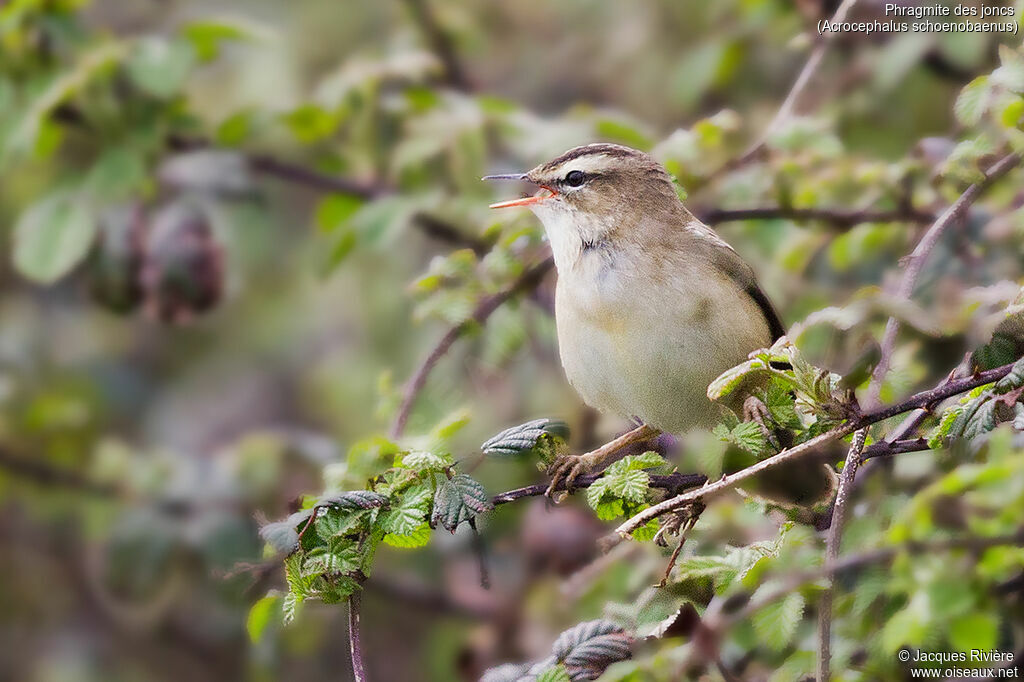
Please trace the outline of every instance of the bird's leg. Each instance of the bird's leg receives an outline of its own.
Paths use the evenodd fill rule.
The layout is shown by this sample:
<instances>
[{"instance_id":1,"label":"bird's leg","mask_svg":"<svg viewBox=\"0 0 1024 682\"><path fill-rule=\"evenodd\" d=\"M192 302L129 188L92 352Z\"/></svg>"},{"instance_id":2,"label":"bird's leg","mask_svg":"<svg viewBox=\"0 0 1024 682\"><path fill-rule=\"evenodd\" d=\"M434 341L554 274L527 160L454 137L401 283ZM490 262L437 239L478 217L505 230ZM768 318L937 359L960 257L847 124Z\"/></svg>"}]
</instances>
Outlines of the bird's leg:
<instances>
[{"instance_id":1,"label":"bird's leg","mask_svg":"<svg viewBox=\"0 0 1024 682\"><path fill-rule=\"evenodd\" d=\"M546 471L552 478L545 495L552 499L555 492L565 483L564 488L570 491L579 475L600 471L621 457L622 450L631 444L648 439L658 434L658 430L646 425L641 425L592 451L581 455L559 455Z\"/></svg>"},{"instance_id":2,"label":"bird's leg","mask_svg":"<svg viewBox=\"0 0 1024 682\"><path fill-rule=\"evenodd\" d=\"M771 415L765 403L754 395L750 395L744 400L743 407L743 417L744 421L753 421L758 424L762 433L768 442L776 449L780 448L779 440L771 427L772 419Z\"/></svg>"}]
</instances>

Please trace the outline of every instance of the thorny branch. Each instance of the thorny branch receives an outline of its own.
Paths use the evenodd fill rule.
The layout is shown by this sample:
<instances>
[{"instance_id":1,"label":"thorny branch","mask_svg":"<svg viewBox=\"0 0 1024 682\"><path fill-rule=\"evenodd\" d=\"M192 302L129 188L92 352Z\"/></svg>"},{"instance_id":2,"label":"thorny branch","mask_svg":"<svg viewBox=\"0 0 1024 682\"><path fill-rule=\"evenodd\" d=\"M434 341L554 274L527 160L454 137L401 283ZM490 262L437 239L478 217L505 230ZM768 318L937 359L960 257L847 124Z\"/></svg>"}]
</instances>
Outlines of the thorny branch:
<instances>
[{"instance_id":1,"label":"thorny branch","mask_svg":"<svg viewBox=\"0 0 1024 682\"><path fill-rule=\"evenodd\" d=\"M902 401L865 412L818 436L732 474L724 475L719 480L692 491L674 497L647 508L621 524L615 531L621 538L628 538L631 533L653 519L692 503L715 496L765 471L807 455L827 443L843 438L864 427L998 380L1009 373L1013 365L1007 364L971 376L946 382L934 388L917 393Z\"/></svg>"}]
</instances>

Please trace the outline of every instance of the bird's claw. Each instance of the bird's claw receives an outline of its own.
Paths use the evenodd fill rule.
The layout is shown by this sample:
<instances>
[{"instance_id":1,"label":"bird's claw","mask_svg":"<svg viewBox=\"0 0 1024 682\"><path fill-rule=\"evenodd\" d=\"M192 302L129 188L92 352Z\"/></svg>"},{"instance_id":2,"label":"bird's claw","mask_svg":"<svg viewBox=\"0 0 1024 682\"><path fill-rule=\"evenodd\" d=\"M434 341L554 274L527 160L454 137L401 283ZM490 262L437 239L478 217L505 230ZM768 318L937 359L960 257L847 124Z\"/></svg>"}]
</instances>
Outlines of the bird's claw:
<instances>
[{"instance_id":1,"label":"bird's claw","mask_svg":"<svg viewBox=\"0 0 1024 682\"><path fill-rule=\"evenodd\" d=\"M548 468L547 473L552 477L549 486L545 493L546 497L556 502L555 493L561 489L567 492L572 492L576 481L580 476L589 473L593 470L593 463L587 454L579 455L560 454Z\"/></svg>"}]
</instances>

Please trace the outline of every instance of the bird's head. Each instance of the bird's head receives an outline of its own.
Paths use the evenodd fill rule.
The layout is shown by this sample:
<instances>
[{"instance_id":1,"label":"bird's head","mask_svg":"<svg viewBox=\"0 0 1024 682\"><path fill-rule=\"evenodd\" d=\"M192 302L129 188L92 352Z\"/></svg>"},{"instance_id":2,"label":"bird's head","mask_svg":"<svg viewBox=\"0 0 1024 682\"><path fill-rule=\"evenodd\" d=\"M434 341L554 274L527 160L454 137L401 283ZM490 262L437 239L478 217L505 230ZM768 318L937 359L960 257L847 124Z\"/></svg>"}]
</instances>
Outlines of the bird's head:
<instances>
[{"instance_id":1,"label":"bird's head","mask_svg":"<svg viewBox=\"0 0 1024 682\"><path fill-rule=\"evenodd\" d=\"M580 241L583 245L614 240L618 237L636 236L636 228L652 218L669 218L677 215L681 208L671 177L660 164L647 154L628 147L613 144L597 143L574 148L548 162L544 163L525 173L486 176L484 180L517 180L530 182L541 189L534 195L493 204L490 208L528 207L540 218L553 244L557 247L559 242Z\"/></svg>"}]
</instances>

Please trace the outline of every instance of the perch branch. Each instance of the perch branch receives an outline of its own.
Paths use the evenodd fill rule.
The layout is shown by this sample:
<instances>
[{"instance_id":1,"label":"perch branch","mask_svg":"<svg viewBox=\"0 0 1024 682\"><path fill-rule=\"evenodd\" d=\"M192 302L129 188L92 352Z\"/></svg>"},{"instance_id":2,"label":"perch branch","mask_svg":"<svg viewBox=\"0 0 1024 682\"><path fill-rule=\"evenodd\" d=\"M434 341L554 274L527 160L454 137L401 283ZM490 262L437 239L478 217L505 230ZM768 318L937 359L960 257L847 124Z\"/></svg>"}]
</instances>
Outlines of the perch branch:
<instances>
[{"instance_id":1,"label":"perch branch","mask_svg":"<svg viewBox=\"0 0 1024 682\"><path fill-rule=\"evenodd\" d=\"M716 496L740 483L765 471L807 455L826 443L840 439L862 428L923 406L998 380L1008 374L1013 365L1007 364L1003 366L944 383L940 386L917 393L898 403L869 410L810 440L780 452L751 466L721 478L698 489L674 497L647 508L620 525L615 532L625 539L634 531L653 519L699 500Z\"/></svg>"},{"instance_id":2,"label":"perch branch","mask_svg":"<svg viewBox=\"0 0 1024 682\"><path fill-rule=\"evenodd\" d=\"M389 433L393 439L402 435L415 402L433 368L463 334L474 325L483 324L496 309L518 294L536 288L553 265L553 258L549 256L541 262L527 269L506 289L482 299L467 319L453 326L445 333L411 377L404 388L402 401L392 423Z\"/></svg>"},{"instance_id":3,"label":"perch branch","mask_svg":"<svg viewBox=\"0 0 1024 682\"><path fill-rule=\"evenodd\" d=\"M672 491L681 491L706 483L707 477L701 474L683 474L678 472L668 475L650 475L650 487ZM546 493L548 486L543 484L537 484L508 491L497 495L492 498L492 502L495 506L511 502L525 497L542 496ZM573 490L587 488L603 475L602 473L579 476L573 486ZM556 491L567 490L564 480L556 487Z\"/></svg>"}]
</instances>

